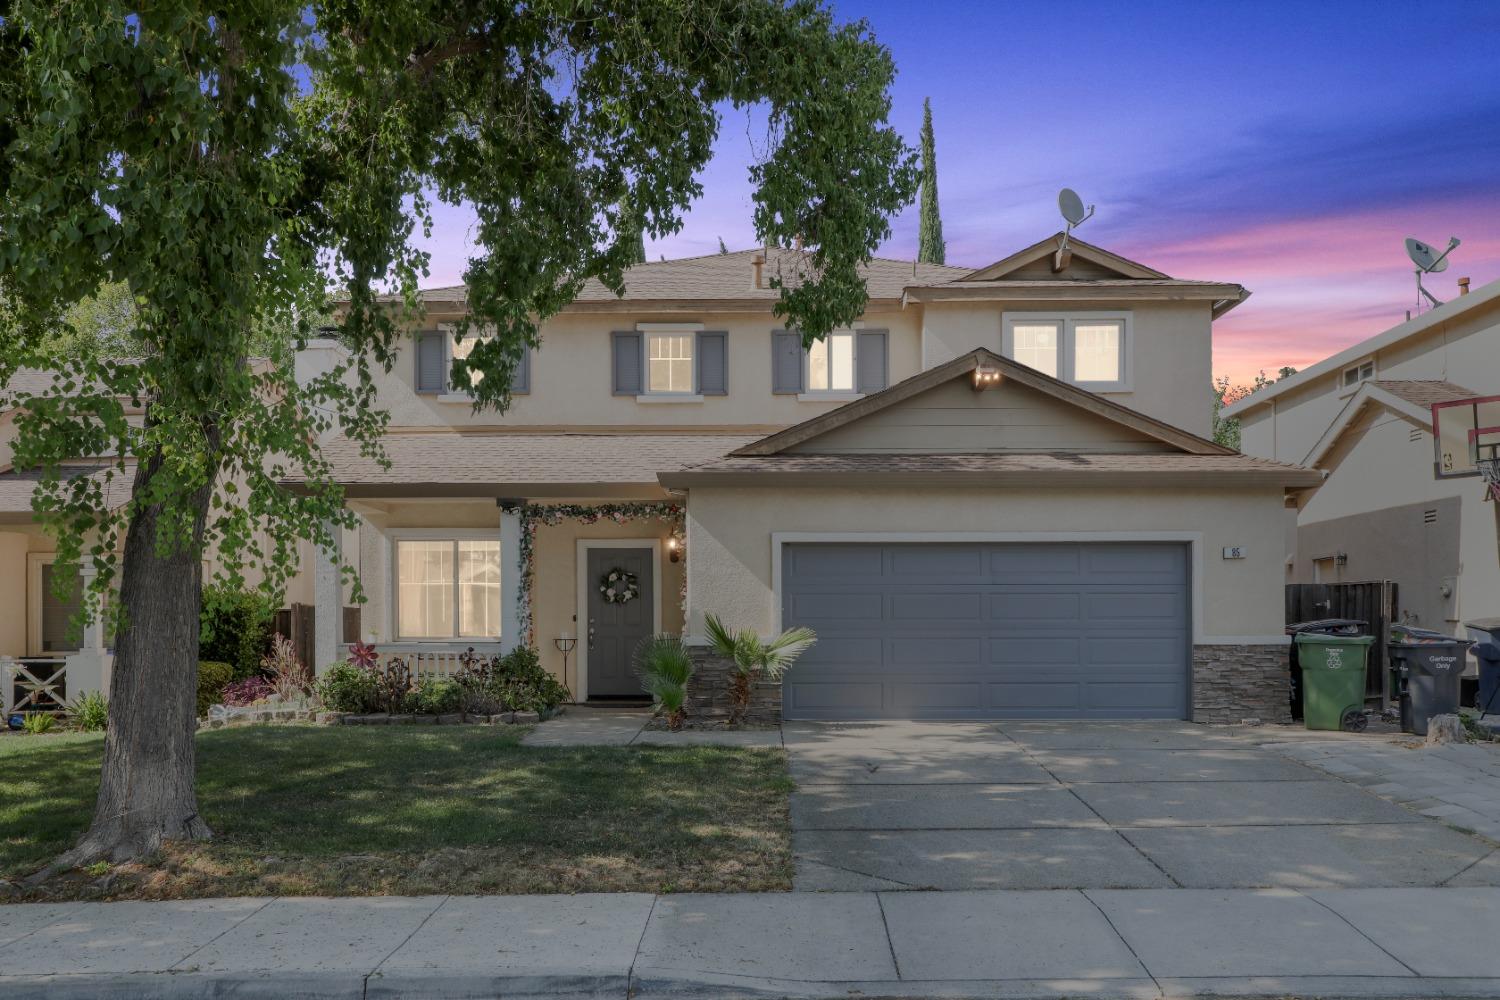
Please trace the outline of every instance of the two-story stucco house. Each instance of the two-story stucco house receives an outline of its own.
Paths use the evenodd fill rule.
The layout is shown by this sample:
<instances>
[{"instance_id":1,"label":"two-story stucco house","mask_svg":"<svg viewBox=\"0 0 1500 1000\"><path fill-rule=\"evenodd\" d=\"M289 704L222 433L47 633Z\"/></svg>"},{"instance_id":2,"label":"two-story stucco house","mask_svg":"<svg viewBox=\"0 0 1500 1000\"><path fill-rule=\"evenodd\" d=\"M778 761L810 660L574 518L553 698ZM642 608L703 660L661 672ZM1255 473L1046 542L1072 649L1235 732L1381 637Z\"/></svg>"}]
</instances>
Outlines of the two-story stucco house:
<instances>
[{"instance_id":1,"label":"two-story stucco house","mask_svg":"<svg viewBox=\"0 0 1500 1000\"><path fill-rule=\"evenodd\" d=\"M630 654L643 635L661 630L701 637L705 613L769 634L795 623L815 628L820 641L786 677L783 711L793 718L1165 717L1225 720L1284 713L1283 526L1285 492L1320 478L1310 470L1236 454L1204 438L1211 426L1211 323L1248 294L1238 284L1179 280L1075 239L1068 259L1051 237L980 270L877 259L866 268L869 302L860 321L808 349L773 318L772 274L795 280L804 257L793 251L750 251L639 265L629 270L623 298L594 285L543 327L506 414L474 413L463 390L444 384L452 342L444 326L464 311L464 288L431 289L407 357L380 387L392 415L386 471L337 438L325 444L360 526L343 537L343 558L357 567L365 594L361 638L436 663L458 650L532 644L579 700L640 695ZM346 599L327 555L291 598L316 601L319 667L340 656L337 609ZM298 361L312 371L340 347L319 343ZM605 580L618 571L629 583L627 601L609 601Z\"/></svg>"},{"instance_id":2,"label":"two-story stucco house","mask_svg":"<svg viewBox=\"0 0 1500 1000\"><path fill-rule=\"evenodd\" d=\"M1500 550L1497 546L1495 507L1478 478L1450 475L1465 442L1439 443L1433 436L1433 406L1500 394L1500 281L1494 281L1369 338L1228 407L1225 414L1242 420L1242 449L1248 454L1325 470L1327 480L1299 492L1287 547L1287 580L1302 583L1391 579L1397 583L1399 610L1404 617L1428 628L1461 632L1460 621L1500 616Z\"/></svg>"}]
</instances>

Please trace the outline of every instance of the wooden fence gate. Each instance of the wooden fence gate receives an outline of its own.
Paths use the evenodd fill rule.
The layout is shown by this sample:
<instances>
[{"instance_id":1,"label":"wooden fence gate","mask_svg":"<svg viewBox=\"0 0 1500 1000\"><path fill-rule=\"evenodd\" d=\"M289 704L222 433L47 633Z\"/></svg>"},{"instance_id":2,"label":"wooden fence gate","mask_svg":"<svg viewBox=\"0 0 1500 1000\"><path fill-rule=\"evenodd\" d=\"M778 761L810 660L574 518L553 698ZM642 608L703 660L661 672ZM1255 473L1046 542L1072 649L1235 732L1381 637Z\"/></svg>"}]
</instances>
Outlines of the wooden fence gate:
<instances>
[{"instance_id":1,"label":"wooden fence gate","mask_svg":"<svg viewBox=\"0 0 1500 1000\"><path fill-rule=\"evenodd\" d=\"M1287 584L1285 590L1285 619L1287 624L1330 618L1362 620L1369 623L1363 633L1375 637L1367 667L1366 699L1379 699L1382 709L1390 705L1389 668L1386 646L1390 624L1396 620L1398 590L1395 581L1365 581L1345 583Z\"/></svg>"},{"instance_id":2,"label":"wooden fence gate","mask_svg":"<svg viewBox=\"0 0 1500 1000\"><path fill-rule=\"evenodd\" d=\"M315 632L316 610L313 605L294 603L288 607L278 610L273 619L273 631L291 640L299 662L315 671L326 664L315 664ZM347 606L342 609L342 643L352 643L360 640L361 618L360 606Z\"/></svg>"}]
</instances>

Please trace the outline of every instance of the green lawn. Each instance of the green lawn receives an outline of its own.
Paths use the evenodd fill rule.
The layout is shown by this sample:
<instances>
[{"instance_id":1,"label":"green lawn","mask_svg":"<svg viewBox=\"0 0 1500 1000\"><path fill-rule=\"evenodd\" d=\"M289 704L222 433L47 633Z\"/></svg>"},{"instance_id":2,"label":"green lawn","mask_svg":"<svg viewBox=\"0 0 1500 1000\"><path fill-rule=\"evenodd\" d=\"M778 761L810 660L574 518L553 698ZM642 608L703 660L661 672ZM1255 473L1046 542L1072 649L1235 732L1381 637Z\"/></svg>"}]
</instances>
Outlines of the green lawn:
<instances>
[{"instance_id":1,"label":"green lawn","mask_svg":"<svg viewBox=\"0 0 1500 1000\"><path fill-rule=\"evenodd\" d=\"M145 864L116 867L106 886L100 873L79 873L47 888L47 894L148 898L280 894L380 894L782 890L791 886L787 796L791 786L782 751L712 747L528 748L517 745L524 729L506 727L338 728L286 726L207 731L199 734L199 804L216 837L206 844L172 845ZM97 787L101 736L0 736L0 877L13 879L38 868L72 843L89 819Z\"/></svg>"}]
</instances>

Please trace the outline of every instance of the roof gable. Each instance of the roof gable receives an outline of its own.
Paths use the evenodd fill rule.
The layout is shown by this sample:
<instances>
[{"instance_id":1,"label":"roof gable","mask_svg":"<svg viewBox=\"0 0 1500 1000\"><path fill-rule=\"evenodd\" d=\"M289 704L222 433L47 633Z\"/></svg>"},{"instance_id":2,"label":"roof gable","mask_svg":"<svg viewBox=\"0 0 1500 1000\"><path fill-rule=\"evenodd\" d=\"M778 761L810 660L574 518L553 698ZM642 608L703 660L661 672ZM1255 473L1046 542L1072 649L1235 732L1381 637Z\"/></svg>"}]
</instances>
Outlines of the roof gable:
<instances>
[{"instance_id":1,"label":"roof gable","mask_svg":"<svg viewBox=\"0 0 1500 1000\"><path fill-rule=\"evenodd\" d=\"M1052 449L1105 451L1156 446L1191 454L1235 454L1232 450L980 348L909 378L886 389L749 444L729 454L736 456L767 456L808 449L808 442L864 421L956 380L972 378L976 368L999 372L1003 386L1007 380L1075 411L1082 426L1091 426L1097 431L1113 423L1119 431L1079 442L1073 446Z\"/></svg>"},{"instance_id":2,"label":"roof gable","mask_svg":"<svg viewBox=\"0 0 1500 1000\"><path fill-rule=\"evenodd\" d=\"M1070 236L1067 240L1068 256L1061 270L1054 270L1054 256L1062 245L1064 234L1059 232L992 264L968 273L955 281L1031 280L1170 279L1169 275Z\"/></svg>"},{"instance_id":3,"label":"roof gable","mask_svg":"<svg viewBox=\"0 0 1500 1000\"><path fill-rule=\"evenodd\" d=\"M1361 418L1370 409L1381 408L1418 428L1430 431L1432 427L1432 403L1455 399L1471 398L1478 394L1455 384L1440 380L1388 380L1364 382L1350 398L1304 458L1301 464L1319 469L1350 432L1362 429Z\"/></svg>"}]
</instances>

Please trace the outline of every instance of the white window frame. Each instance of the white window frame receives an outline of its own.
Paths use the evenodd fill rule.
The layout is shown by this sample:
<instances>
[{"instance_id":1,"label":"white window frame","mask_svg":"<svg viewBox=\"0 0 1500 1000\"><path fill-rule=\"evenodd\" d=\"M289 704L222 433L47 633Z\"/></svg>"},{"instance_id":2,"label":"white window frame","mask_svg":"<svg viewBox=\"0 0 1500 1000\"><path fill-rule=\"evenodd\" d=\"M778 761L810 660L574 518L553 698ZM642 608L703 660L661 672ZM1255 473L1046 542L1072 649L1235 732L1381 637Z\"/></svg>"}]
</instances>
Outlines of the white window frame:
<instances>
[{"instance_id":1,"label":"white window frame","mask_svg":"<svg viewBox=\"0 0 1500 1000\"><path fill-rule=\"evenodd\" d=\"M446 382L451 373L452 364L455 357L454 350L456 338L457 325L452 323L438 323L437 330L444 335L444 356L443 371ZM449 385L443 392L437 395L437 401L443 403L461 403L472 404L475 399L470 388L459 388ZM466 341L494 337L496 331L491 326L477 330L471 329ZM515 395L525 395L528 393L515 393Z\"/></svg>"},{"instance_id":2,"label":"white window frame","mask_svg":"<svg viewBox=\"0 0 1500 1000\"><path fill-rule=\"evenodd\" d=\"M641 334L641 378L642 392L636 397L638 402L655 403L701 403L705 399L697 390L698 365L697 350L697 334L705 328L702 323L638 323L635 330ZM689 341L689 364L692 388L686 391L651 390L650 369L651 340L653 336L666 336L687 337Z\"/></svg>"},{"instance_id":3,"label":"white window frame","mask_svg":"<svg viewBox=\"0 0 1500 1000\"><path fill-rule=\"evenodd\" d=\"M80 645L64 650L42 651L43 624L42 616L43 606L43 596L42 569L44 565L54 565L58 559L55 552L33 552L27 554L27 655L33 657L52 657L63 658L80 650Z\"/></svg>"},{"instance_id":4,"label":"white window frame","mask_svg":"<svg viewBox=\"0 0 1500 1000\"><path fill-rule=\"evenodd\" d=\"M827 344L830 339L836 336L848 336L851 342L851 384L849 389L813 389L810 384L811 371L810 362L811 346L804 347L802 358L802 384L805 390L797 396L799 401L850 401L862 398L864 394L858 391L859 377L859 327L850 327L832 330L821 343Z\"/></svg>"},{"instance_id":5,"label":"white window frame","mask_svg":"<svg viewBox=\"0 0 1500 1000\"><path fill-rule=\"evenodd\" d=\"M1060 380L1092 392L1101 393L1131 392L1133 383L1133 317L1130 311L1032 311L1018 312L1006 311L1002 318L1002 354L1014 361L1014 326L1046 322L1059 323L1058 376ZM1112 381L1082 381L1073 377L1076 362L1075 327L1097 322L1119 322L1121 326L1119 365L1120 378Z\"/></svg>"},{"instance_id":6,"label":"white window frame","mask_svg":"<svg viewBox=\"0 0 1500 1000\"><path fill-rule=\"evenodd\" d=\"M1366 382L1374 380L1378 374L1378 368L1376 356L1371 355L1343 368L1340 373L1339 380L1339 393L1340 397L1351 395L1355 392ZM1345 381L1350 373L1355 373L1356 377L1353 382ZM1369 373L1364 375L1358 374L1368 366Z\"/></svg>"},{"instance_id":7,"label":"white window frame","mask_svg":"<svg viewBox=\"0 0 1500 1000\"><path fill-rule=\"evenodd\" d=\"M502 636L460 636L460 610L457 601L459 583L458 574L457 543L465 541L489 541L501 545L500 585L501 589L501 623L505 620L504 596L505 573L519 571L514 568L508 570L504 563L504 552L499 530L434 528L430 529L390 529L387 533L389 545L390 575L390 633L394 642L416 644L441 644L499 642ZM454 543L455 553L452 583L454 600L453 635L446 637L410 637L400 634L400 576L399 543L404 541L448 541Z\"/></svg>"}]
</instances>

